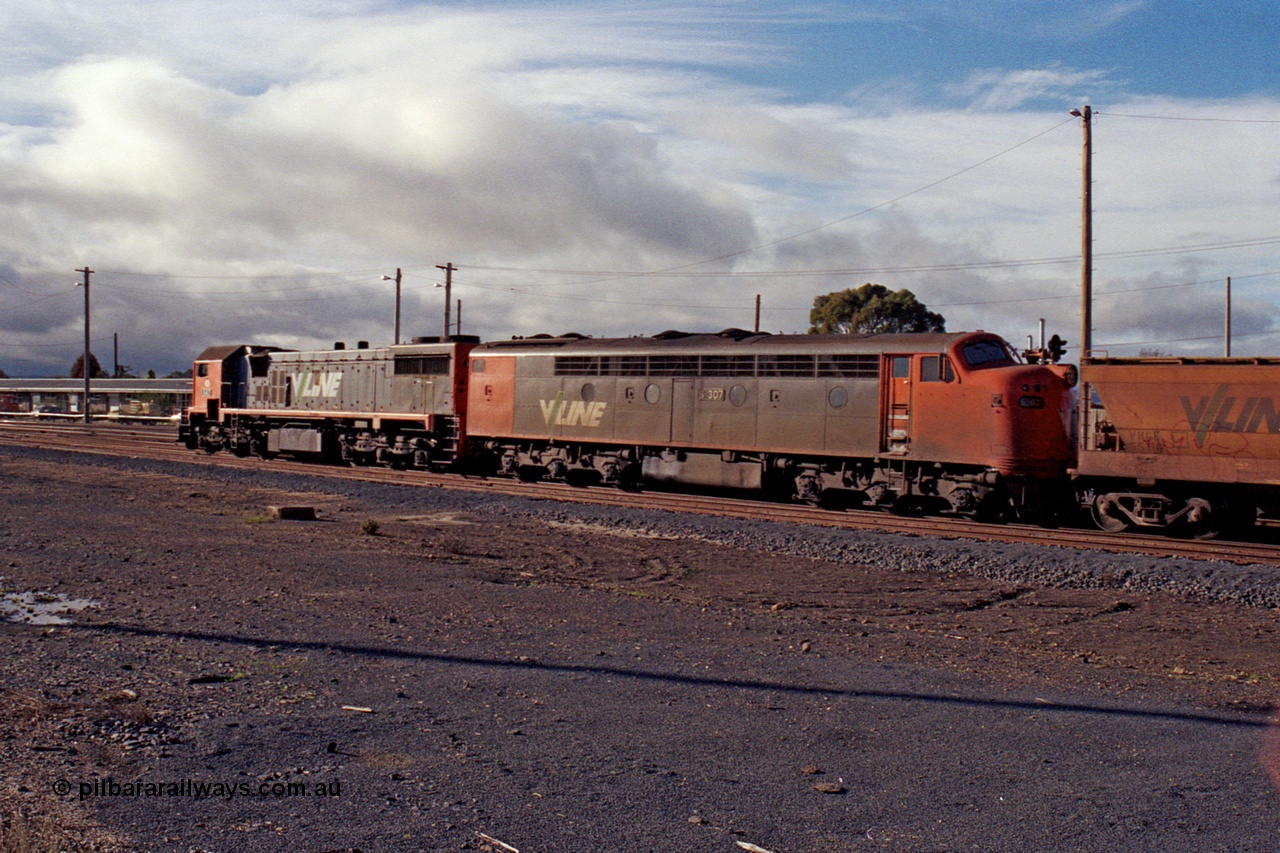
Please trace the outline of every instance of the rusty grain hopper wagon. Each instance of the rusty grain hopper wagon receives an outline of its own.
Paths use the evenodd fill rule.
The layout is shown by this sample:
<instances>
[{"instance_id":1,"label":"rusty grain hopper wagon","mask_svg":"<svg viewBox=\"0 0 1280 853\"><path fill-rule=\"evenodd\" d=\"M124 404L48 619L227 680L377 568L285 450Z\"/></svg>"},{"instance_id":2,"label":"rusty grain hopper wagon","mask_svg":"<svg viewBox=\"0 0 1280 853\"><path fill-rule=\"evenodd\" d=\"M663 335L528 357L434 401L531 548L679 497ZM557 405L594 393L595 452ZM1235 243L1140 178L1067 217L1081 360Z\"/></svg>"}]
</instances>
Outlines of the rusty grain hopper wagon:
<instances>
[{"instance_id":1,"label":"rusty grain hopper wagon","mask_svg":"<svg viewBox=\"0 0 1280 853\"><path fill-rule=\"evenodd\" d=\"M1099 527L1113 532L1133 528L1166 528L1202 537L1254 525L1259 508L1273 510L1280 505L1280 358L1086 358L1081 368L1081 384L1093 392L1080 402L1084 409L1076 475L1085 502Z\"/></svg>"}]
</instances>

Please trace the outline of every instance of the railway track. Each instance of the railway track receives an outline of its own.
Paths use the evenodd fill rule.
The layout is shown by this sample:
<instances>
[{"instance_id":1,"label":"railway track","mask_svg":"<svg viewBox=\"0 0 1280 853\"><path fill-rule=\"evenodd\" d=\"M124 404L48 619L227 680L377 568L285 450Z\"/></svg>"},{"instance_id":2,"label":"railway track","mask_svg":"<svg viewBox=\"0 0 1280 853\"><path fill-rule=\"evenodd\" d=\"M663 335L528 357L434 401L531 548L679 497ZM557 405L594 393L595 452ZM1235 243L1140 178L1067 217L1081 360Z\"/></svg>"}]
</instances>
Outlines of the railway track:
<instances>
[{"instance_id":1,"label":"railway track","mask_svg":"<svg viewBox=\"0 0 1280 853\"><path fill-rule=\"evenodd\" d=\"M631 492L599 487L584 488L557 483L527 483L505 479L376 468L346 468L279 459L238 458L225 452L210 456L192 451L177 443L172 429L123 425L92 425L0 420L0 444L64 451L286 473L302 473L344 480L522 496L527 498L691 513L907 534L1046 545L1111 552L1246 563L1280 564L1280 545L1267 542L1196 541L1135 534L1107 534L1085 529L1049 529L1023 524L994 525L941 517L903 517L877 511L839 510L730 497L654 491Z\"/></svg>"}]
</instances>

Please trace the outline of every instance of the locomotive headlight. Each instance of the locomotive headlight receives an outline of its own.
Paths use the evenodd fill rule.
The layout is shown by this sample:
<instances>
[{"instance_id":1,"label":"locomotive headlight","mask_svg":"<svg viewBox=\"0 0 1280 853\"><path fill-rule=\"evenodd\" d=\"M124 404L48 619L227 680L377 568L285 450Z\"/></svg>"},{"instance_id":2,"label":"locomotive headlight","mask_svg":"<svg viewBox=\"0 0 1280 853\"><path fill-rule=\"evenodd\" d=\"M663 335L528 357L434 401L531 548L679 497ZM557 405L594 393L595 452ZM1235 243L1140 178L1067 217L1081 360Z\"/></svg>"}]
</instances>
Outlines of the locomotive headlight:
<instances>
[{"instance_id":1,"label":"locomotive headlight","mask_svg":"<svg viewBox=\"0 0 1280 853\"><path fill-rule=\"evenodd\" d=\"M1044 397L1031 395L1024 395L1019 398L1019 407L1026 409L1043 409L1045 405Z\"/></svg>"}]
</instances>

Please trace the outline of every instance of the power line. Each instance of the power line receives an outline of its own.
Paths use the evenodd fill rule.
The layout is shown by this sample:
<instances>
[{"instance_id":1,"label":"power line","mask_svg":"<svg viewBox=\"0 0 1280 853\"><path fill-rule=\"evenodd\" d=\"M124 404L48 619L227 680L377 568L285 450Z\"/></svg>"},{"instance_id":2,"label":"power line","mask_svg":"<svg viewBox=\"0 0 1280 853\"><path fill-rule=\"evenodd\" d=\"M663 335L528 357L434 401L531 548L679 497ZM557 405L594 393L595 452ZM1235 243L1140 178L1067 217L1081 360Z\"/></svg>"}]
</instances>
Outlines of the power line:
<instances>
[{"instance_id":1,"label":"power line","mask_svg":"<svg viewBox=\"0 0 1280 853\"><path fill-rule=\"evenodd\" d=\"M291 273L250 275L211 275L160 273L148 273L124 270L104 269L96 272L130 277L171 278L178 277L199 280L258 280L309 277L375 275L386 271L384 267L378 269L322 272L306 271Z\"/></svg>"},{"instance_id":2,"label":"power line","mask_svg":"<svg viewBox=\"0 0 1280 853\"><path fill-rule=\"evenodd\" d=\"M1101 296L1111 296L1199 286L1209 284L1221 284L1223 279L1217 278L1171 284L1100 291L1094 295ZM1016 299L965 302L959 303L935 303L931 306L936 308L1007 304L1078 298L1076 293L1066 293L1066 294ZM1232 276L1233 281L1279 275L1280 271Z\"/></svg>"},{"instance_id":3,"label":"power line","mask_svg":"<svg viewBox=\"0 0 1280 853\"><path fill-rule=\"evenodd\" d=\"M649 272L604 271L504 267L469 264L468 269L503 272L515 272L560 275L591 275L627 278L769 278L832 276L839 275L872 275L898 273L951 271L1055 265L1079 262L1079 255L1069 255L999 261L960 262L890 267L842 268L789 270L699 272L669 270ZM1280 244L1280 235L1214 244L1201 244L1189 246L1124 250L1096 253L1093 257L1120 259L1234 249ZM560 286L560 281L548 284L527 286ZM587 284L596 282L577 282Z\"/></svg>"},{"instance_id":4,"label":"power line","mask_svg":"<svg viewBox=\"0 0 1280 853\"><path fill-rule=\"evenodd\" d=\"M1184 338L1127 342L1119 343L1110 343L1095 347L1095 351L1109 347L1120 347L1143 346L1155 344L1183 343L1205 341L1221 341L1224 337L1220 334ZM1277 334L1280 330L1270 330L1261 332L1237 334L1233 333L1232 339L1265 337Z\"/></svg>"},{"instance_id":5,"label":"power line","mask_svg":"<svg viewBox=\"0 0 1280 853\"><path fill-rule=\"evenodd\" d=\"M1245 124L1280 124L1280 119L1246 119L1178 116L1142 115L1093 111L1095 115L1113 117L1139 119L1171 121L1204 122L1236 123Z\"/></svg>"}]
</instances>

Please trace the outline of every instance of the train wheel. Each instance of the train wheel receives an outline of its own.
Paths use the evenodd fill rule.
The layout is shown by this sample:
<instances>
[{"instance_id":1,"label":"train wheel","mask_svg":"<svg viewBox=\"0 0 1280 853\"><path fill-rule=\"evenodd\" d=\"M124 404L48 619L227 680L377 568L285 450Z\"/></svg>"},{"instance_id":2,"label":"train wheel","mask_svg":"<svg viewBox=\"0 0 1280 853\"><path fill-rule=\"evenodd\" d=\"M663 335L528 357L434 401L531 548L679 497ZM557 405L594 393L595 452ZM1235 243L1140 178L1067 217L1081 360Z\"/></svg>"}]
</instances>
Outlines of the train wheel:
<instances>
[{"instance_id":1,"label":"train wheel","mask_svg":"<svg viewBox=\"0 0 1280 853\"><path fill-rule=\"evenodd\" d=\"M624 465L619 476L618 487L624 491L630 491L637 492L641 490L643 486L642 470L640 465L633 463Z\"/></svg>"},{"instance_id":2,"label":"train wheel","mask_svg":"<svg viewBox=\"0 0 1280 853\"><path fill-rule=\"evenodd\" d=\"M999 487L986 494L978 503L972 515L974 520L982 523L1003 524L1013 520L1016 516L1016 512L1013 502L1005 489Z\"/></svg>"},{"instance_id":3,"label":"train wheel","mask_svg":"<svg viewBox=\"0 0 1280 853\"><path fill-rule=\"evenodd\" d=\"M1098 495L1091 505L1091 513L1094 523L1100 530L1110 533L1119 533L1130 529L1131 523L1121 510L1113 496L1109 495Z\"/></svg>"},{"instance_id":4,"label":"train wheel","mask_svg":"<svg viewBox=\"0 0 1280 853\"><path fill-rule=\"evenodd\" d=\"M1257 523L1257 506L1252 501L1218 494L1207 497L1192 497L1187 500L1188 510L1183 534L1196 539L1213 539L1221 536L1236 537L1247 536Z\"/></svg>"},{"instance_id":5,"label":"train wheel","mask_svg":"<svg viewBox=\"0 0 1280 853\"><path fill-rule=\"evenodd\" d=\"M1229 514L1226 503L1220 499L1193 497L1187 500L1188 511L1186 515L1184 533L1192 539L1213 539L1221 535L1225 523Z\"/></svg>"},{"instance_id":6,"label":"train wheel","mask_svg":"<svg viewBox=\"0 0 1280 853\"><path fill-rule=\"evenodd\" d=\"M794 487L795 500L817 506L821 502L823 493L822 484L818 477L810 473L805 473L795 476Z\"/></svg>"},{"instance_id":7,"label":"train wheel","mask_svg":"<svg viewBox=\"0 0 1280 853\"><path fill-rule=\"evenodd\" d=\"M498 475L508 477L516 477L519 471L519 465L515 453L510 453L502 456L499 461L498 466Z\"/></svg>"},{"instance_id":8,"label":"train wheel","mask_svg":"<svg viewBox=\"0 0 1280 853\"><path fill-rule=\"evenodd\" d=\"M946 497L950 512L956 515L964 517L971 517L975 515L979 506L979 498L972 488L960 487L952 490Z\"/></svg>"}]
</instances>

